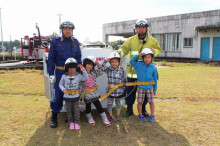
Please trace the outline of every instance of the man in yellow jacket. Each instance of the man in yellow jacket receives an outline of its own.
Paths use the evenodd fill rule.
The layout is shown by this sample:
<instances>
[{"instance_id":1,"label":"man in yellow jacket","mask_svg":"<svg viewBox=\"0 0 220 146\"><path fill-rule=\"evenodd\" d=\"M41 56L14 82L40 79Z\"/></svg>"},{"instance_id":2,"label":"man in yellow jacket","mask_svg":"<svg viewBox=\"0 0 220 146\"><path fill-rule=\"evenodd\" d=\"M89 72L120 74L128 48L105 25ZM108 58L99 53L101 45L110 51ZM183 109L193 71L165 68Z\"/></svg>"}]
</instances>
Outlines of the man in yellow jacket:
<instances>
[{"instance_id":1,"label":"man in yellow jacket","mask_svg":"<svg viewBox=\"0 0 220 146\"><path fill-rule=\"evenodd\" d=\"M149 26L148 22L144 19L138 19L135 26L137 33L137 34L129 38L129 39L125 41L118 51L118 52L122 58L123 57L129 54L129 60L135 55L136 55L141 52L144 48L151 48L151 49L154 53L154 57L155 57L159 56L161 52L161 48L157 40L154 38L150 36L148 36L147 31ZM136 87L131 86L129 87L127 87L127 92L128 98L127 96L126 101L127 107L126 116L130 116L133 115L133 105L135 101L136 97L136 92L137 88L135 90L134 88ZM135 69L128 63L126 72L127 74L127 82L135 82L137 79L137 74ZM147 103L147 100L146 100L143 105L142 110L143 108L143 114L145 117L149 116L149 115L146 111L145 107ZM137 61L142 59L140 56Z\"/></svg>"}]
</instances>

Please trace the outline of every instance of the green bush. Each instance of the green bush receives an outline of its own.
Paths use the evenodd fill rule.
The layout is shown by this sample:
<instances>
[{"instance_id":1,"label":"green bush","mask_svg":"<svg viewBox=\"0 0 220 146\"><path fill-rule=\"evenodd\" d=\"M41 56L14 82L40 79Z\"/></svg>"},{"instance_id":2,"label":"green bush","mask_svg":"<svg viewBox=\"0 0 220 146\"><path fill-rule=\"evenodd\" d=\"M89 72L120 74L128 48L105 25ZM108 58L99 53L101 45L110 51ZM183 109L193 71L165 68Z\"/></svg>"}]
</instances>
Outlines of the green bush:
<instances>
[{"instance_id":1,"label":"green bush","mask_svg":"<svg viewBox=\"0 0 220 146\"><path fill-rule=\"evenodd\" d=\"M168 61L163 60L161 65L164 66L166 66L167 62Z\"/></svg>"}]
</instances>

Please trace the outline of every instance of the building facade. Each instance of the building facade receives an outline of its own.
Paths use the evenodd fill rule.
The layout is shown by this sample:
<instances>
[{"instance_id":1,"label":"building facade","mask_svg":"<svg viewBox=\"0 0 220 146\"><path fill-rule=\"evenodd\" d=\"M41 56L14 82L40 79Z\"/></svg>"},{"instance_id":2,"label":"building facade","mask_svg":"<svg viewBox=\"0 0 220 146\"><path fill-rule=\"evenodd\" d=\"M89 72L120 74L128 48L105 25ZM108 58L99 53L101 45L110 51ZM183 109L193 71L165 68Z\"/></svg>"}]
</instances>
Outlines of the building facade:
<instances>
[{"instance_id":1,"label":"building facade","mask_svg":"<svg viewBox=\"0 0 220 146\"><path fill-rule=\"evenodd\" d=\"M202 60L215 61L220 61L220 9L216 10L200 12L184 14L167 16L151 18L146 18L150 25L148 30L148 34L156 38L161 45L162 51L159 57L189 58L193 58ZM118 36L129 37L134 34L134 27L137 20L132 20L130 21L118 22L112 23L108 23L103 25L103 38L106 43L108 43L108 36Z\"/></svg>"}]
</instances>

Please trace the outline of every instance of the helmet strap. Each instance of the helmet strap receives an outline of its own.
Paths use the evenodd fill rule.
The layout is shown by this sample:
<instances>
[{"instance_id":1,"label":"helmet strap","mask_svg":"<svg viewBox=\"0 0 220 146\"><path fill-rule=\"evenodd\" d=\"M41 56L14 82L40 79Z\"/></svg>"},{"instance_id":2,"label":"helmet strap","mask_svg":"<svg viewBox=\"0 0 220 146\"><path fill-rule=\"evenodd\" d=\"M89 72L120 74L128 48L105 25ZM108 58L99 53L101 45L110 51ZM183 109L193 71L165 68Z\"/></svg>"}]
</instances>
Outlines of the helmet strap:
<instances>
[{"instance_id":1,"label":"helmet strap","mask_svg":"<svg viewBox=\"0 0 220 146\"><path fill-rule=\"evenodd\" d=\"M138 33L138 38L141 39L145 39L145 38L147 34L147 30L145 33Z\"/></svg>"}]
</instances>

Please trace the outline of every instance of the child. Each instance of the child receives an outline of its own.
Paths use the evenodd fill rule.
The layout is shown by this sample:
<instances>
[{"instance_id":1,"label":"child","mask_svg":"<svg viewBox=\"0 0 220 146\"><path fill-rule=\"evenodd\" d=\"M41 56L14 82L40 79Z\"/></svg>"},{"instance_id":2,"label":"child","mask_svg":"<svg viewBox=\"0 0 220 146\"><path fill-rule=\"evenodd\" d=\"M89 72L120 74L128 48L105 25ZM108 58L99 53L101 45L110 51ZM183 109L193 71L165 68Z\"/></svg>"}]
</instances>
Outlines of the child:
<instances>
[{"instance_id":1,"label":"child","mask_svg":"<svg viewBox=\"0 0 220 146\"><path fill-rule=\"evenodd\" d=\"M111 67L110 65L109 67L106 65L107 61L108 60L104 60L103 64L101 65L101 69L105 72L107 73L108 81L108 90L110 90L115 85L123 82L124 84L126 81L124 71L123 69L119 67L120 63L120 57L118 53L116 52L112 52L114 53L111 53L108 59L110 63ZM107 98L108 102L107 109L109 113L109 120L112 122L118 121L119 122L121 121L120 114L121 106L121 102L123 95L124 97L125 90L125 86L122 86L113 91L109 97ZM116 107L117 111L117 115L115 119L112 113L112 111L114 100L115 100Z\"/></svg>"},{"instance_id":2,"label":"child","mask_svg":"<svg viewBox=\"0 0 220 146\"><path fill-rule=\"evenodd\" d=\"M79 100L79 84L80 82L88 80L88 75L85 69L82 65L79 65L81 72L82 70L83 75L76 72L77 70L78 65L76 60L73 58L68 58L65 63L65 74L62 75L59 85L60 89L62 90L64 94L63 97L65 101L66 105L67 115L69 127L70 130L74 130L73 129L78 130L80 129L79 122L80 124L80 119ZM74 117L73 115L74 113Z\"/></svg>"},{"instance_id":3,"label":"child","mask_svg":"<svg viewBox=\"0 0 220 146\"><path fill-rule=\"evenodd\" d=\"M85 82L84 93L85 93L83 96L84 101L86 104L86 114L89 124L94 125L95 125L95 122L91 114L91 103L93 103L101 116L104 124L106 124L106 126L110 126L111 125L101 104L99 100L100 96L100 95L97 90L98 88L97 84L96 83L96 78L102 74L103 73L98 66L95 65L99 63L97 61L96 63L96 58L93 56L87 56L83 61L83 65L85 68L88 74L89 79Z\"/></svg>"},{"instance_id":4,"label":"child","mask_svg":"<svg viewBox=\"0 0 220 146\"><path fill-rule=\"evenodd\" d=\"M156 83L153 85L138 85L137 90L138 94L138 98L137 99L138 103L137 107L139 114L139 119L143 122L147 121L146 120L142 114L142 105L144 101L144 100L147 96L148 100L149 104L150 104L151 114L149 118L149 122L154 122L154 95L156 95L157 85L157 71L156 67L152 64L152 61L154 57L154 53L149 48L145 48L142 52L137 55L133 56L133 58L129 61L131 65L135 68L137 73L137 77L138 81L142 82L146 82L153 81ZM136 59L139 57L137 56L142 56L143 60L143 62L136 62Z\"/></svg>"}]
</instances>

